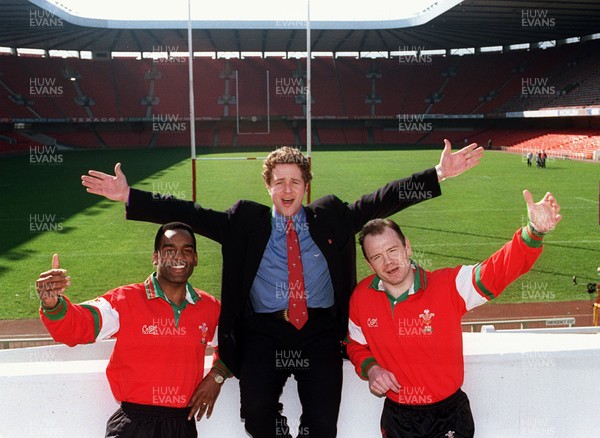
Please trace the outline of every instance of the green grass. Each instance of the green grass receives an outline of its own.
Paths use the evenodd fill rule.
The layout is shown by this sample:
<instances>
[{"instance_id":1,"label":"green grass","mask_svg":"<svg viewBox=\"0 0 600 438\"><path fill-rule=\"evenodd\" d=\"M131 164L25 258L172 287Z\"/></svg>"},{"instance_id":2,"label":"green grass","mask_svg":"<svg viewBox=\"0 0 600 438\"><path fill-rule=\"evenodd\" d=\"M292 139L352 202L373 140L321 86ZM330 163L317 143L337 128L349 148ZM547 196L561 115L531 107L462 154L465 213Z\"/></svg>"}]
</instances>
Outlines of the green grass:
<instances>
[{"instance_id":1,"label":"green grass","mask_svg":"<svg viewBox=\"0 0 600 438\"><path fill-rule=\"evenodd\" d=\"M33 165L28 156L1 158L2 196L0 254L0 319L36 317L38 305L34 283L40 272L49 269L52 253L60 253L62 267L67 268L73 280L67 294L74 302L90 299L114 287L143 280L152 271L151 254L156 225L124 220L124 205L87 194L80 184L80 175L92 168L111 173L115 162L121 161L131 186L152 191L169 191L191 200L191 168L188 149L139 150L63 152L62 163ZM521 190L528 188L537 200L547 191L552 191L561 205L564 218L555 231L547 237L545 250L532 272L513 283L496 302L512 302L589 299L585 284L598 281L596 269L600 264L600 232L598 212L599 168L597 164L571 161L550 162L546 170L528 169L518 155L487 152L481 165L458 178L442 182L443 196L408 209L395 216L410 240L417 260L428 269L477 262L484 259L501 246L525 220L526 210ZM317 150L313 151L314 182L312 189L313 199L331 192L349 202L391 180L434 165L439 161L440 150ZM266 204L270 201L260 177L261 160L253 161L198 161L198 201L212 209L226 209L241 197ZM199 241L199 264L191 280L194 285L218 296L220 288L221 254L217 244L201 237ZM369 273L366 263L358 259L358 274L361 278ZM571 277L578 276L579 285L573 287ZM265 152L255 151L248 155L265 156ZM36 227L55 230L37 232Z\"/></svg>"}]
</instances>

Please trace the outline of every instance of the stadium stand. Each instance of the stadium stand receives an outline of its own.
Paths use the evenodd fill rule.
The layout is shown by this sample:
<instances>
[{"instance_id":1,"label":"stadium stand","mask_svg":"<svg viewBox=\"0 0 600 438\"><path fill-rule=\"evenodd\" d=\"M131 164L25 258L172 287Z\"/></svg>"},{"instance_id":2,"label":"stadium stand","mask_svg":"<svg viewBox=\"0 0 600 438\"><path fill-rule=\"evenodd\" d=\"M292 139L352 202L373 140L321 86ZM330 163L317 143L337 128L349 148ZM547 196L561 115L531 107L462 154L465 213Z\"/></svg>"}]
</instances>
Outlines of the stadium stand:
<instances>
[{"instance_id":1,"label":"stadium stand","mask_svg":"<svg viewBox=\"0 0 600 438\"><path fill-rule=\"evenodd\" d=\"M403 56L392 58L315 57L311 63L315 144L439 144L446 136L458 143L465 139L522 150L543 148L558 154L589 158L598 145L591 125L569 131L562 127L550 129L513 120L513 125L498 127L494 119L504 120L505 114L542 109L590 109L600 107L597 85L600 81L600 39L550 48L524 50L457 56ZM189 144L189 110L187 85L188 59L184 58L84 60L5 55L0 66L0 118L4 123L0 146L3 152L23 150L22 142L8 135L11 121L42 122L29 130L30 137L47 136L49 141L74 147L155 147ZM209 146L269 145L302 142L301 129L284 121L305 118L306 60L252 57L227 59L200 57L194 60L196 113L198 129L197 144ZM428 128L402 129L397 122L404 115ZM440 116L445 119L472 116L484 119L480 124L464 119L450 123L439 123ZM178 129L156 129L156 124L179 123ZM341 121L335 129L321 122L330 119ZM109 125L94 126L103 122L113 122ZM69 126L65 122L77 123L77 127Z\"/></svg>"},{"instance_id":2,"label":"stadium stand","mask_svg":"<svg viewBox=\"0 0 600 438\"><path fill-rule=\"evenodd\" d=\"M117 113L119 117L143 117L147 116L147 106L142 103L146 96L152 96L152 81L146 77L145 72L151 68L151 64L148 60L120 59L115 59L112 61L115 95L117 107Z\"/></svg>"},{"instance_id":3,"label":"stadium stand","mask_svg":"<svg viewBox=\"0 0 600 438\"><path fill-rule=\"evenodd\" d=\"M119 118L119 113L117 106L116 86L113 65L118 62L117 60L105 61L73 59L68 59L66 64L70 71L75 72L78 76L77 81L72 81L77 93L77 104L83 107L86 112L90 117L103 118ZM129 91L124 99L133 99ZM128 76L127 83L136 80Z\"/></svg>"},{"instance_id":4,"label":"stadium stand","mask_svg":"<svg viewBox=\"0 0 600 438\"><path fill-rule=\"evenodd\" d=\"M106 146L101 137L96 132L92 132L80 129L74 129L71 131L63 130L44 133L54 139L55 139L57 145L76 148L87 149L105 148Z\"/></svg>"},{"instance_id":5,"label":"stadium stand","mask_svg":"<svg viewBox=\"0 0 600 438\"><path fill-rule=\"evenodd\" d=\"M315 118L332 116L337 117L345 115L341 105L342 101L340 84L335 62L334 58L318 57L311 62L312 73L311 86L311 92L313 97L312 114Z\"/></svg>"},{"instance_id":6,"label":"stadium stand","mask_svg":"<svg viewBox=\"0 0 600 438\"><path fill-rule=\"evenodd\" d=\"M297 103L295 97L295 93L298 82L301 78L296 78L294 72L297 68L297 64L294 60L271 57L263 59L263 66L269 71L270 83L269 89L271 108L271 114L275 117L304 117L303 106L301 103Z\"/></svg>"}]
</instances>

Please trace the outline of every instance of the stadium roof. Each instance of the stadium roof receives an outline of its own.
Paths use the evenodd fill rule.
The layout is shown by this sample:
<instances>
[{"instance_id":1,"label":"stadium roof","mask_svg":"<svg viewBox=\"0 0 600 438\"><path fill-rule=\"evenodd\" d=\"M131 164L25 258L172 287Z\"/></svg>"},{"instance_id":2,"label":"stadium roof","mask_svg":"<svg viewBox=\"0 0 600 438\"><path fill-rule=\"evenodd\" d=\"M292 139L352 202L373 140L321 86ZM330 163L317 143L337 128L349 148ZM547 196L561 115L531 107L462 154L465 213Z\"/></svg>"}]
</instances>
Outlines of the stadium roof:
<instances>
[{"instance_id":1,"label":"stadium roof","mask_svg":"<svg viewBox=\"0 0 600 438\"><path fill-rule=\"evenodd\" d=\"M331 17L311 22L312 51L341 52L396 51L416 47L427 50L508 45L582 37L600 32L600 4L597 0L523 1L489 0L467 0L459 3L455 0L439 0L423 10L407 17L402 15L390 5L404 2L387 0L386 19L352 7L359 3L344 2L344 11L355 9L358 16L367 17L366 21L352 21L340 9L338 20ZM156 47L174 47L182 51L187 51L187 19L162 21L93 19L77 16L66 10L58 8L47 0L3 0L0 4L0 46L14 48L34 48L52 50L147 52L156 51ZM193 18L193 47L195 52L208 51L286 52L306 50L305 22L283 14L289 5L279 2L282 11L271 12L265 20L214 19L210 20ZM360 2L360 7L379 8L375 2ZM109 2L96 1L108 8ZM230 8L230 2L222 4Z\"/></svg>"}]
</instances>

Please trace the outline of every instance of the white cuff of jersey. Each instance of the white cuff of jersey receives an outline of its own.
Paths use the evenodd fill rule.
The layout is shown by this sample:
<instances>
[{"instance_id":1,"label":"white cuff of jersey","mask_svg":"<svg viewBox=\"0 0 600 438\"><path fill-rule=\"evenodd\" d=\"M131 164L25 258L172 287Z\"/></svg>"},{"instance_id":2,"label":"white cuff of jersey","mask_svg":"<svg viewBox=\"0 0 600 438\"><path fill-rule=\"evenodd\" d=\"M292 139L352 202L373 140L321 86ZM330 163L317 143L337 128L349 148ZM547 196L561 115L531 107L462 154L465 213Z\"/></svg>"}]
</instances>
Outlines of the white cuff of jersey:
<instances>
[{"instance_id":1,"label":"white cuff of jersey","mask_svg":"<svg viewBox=\"0 0 600 438\"><path fill-rule=\"evenodd\" d=\"M209 343L210 346L214 348L218 347L218 324L216 328L215 327L215 332L213 338Z\"/></svg>"},{"instance_id":2,"label":"white cuff of jersey","mask_svg":"<svg viewBox=\"0 0 600 438\"><path fill-rule=\"evenodd\" d=\"M476 265L470 265L466 266L462 266L455 280L457 291L464 300L467 310L470 310L487 302L488 300L479 293L473 284L473 271L476 267Z\"/></svg>"},{"instance_id":3,"label":"white cuff of jersey","mask_svg":"<svg viewBox=\"0 0 600 438\"><path fill-rule=\"evenodd\" d=\"M350 318L349 321L348 327L349 337L354 341L362 345L366 345L367 343L366 339L362 330L360 326L356 325Z\"/></svg>"},{"instance_id":4,"label":"white cuff of jersey","mask_svg":"<svg viewBox=\"0 0 600 438\"><path fill-rule=\"evenodd\" d=\"M96 341L107 339L114 334L119 331L120 326L119 315L118 313L105 298L101 297L82 303L97 308L101 316L101 326Z\"/></svg>"}]
</instances>

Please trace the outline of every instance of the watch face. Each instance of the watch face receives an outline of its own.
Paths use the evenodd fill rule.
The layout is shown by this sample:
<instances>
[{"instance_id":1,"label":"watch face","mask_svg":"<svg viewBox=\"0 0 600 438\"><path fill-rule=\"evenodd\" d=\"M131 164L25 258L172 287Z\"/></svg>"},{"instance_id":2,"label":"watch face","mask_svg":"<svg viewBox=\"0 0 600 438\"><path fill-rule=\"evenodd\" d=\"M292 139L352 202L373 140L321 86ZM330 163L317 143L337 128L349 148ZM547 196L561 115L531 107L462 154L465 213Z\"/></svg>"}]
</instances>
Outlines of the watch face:
<instances>
[{"instance_id":1,"label":"watch face","mask_svg":"<svg viewBox=\"0 0 600 438\"><path fill-rule=\"evenodd\" d=\"M215 382L220 384L223 383L224 379L224 377L218 374L217 373L214 377Z\"/></svg>"}]
</instances>

